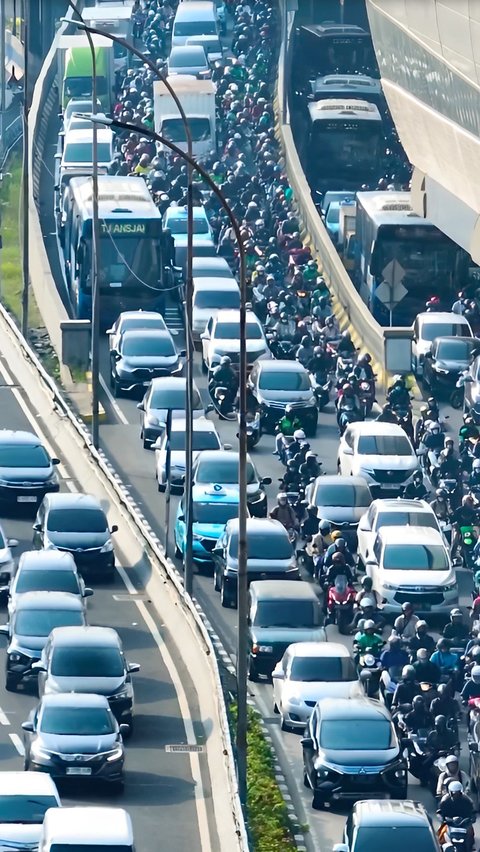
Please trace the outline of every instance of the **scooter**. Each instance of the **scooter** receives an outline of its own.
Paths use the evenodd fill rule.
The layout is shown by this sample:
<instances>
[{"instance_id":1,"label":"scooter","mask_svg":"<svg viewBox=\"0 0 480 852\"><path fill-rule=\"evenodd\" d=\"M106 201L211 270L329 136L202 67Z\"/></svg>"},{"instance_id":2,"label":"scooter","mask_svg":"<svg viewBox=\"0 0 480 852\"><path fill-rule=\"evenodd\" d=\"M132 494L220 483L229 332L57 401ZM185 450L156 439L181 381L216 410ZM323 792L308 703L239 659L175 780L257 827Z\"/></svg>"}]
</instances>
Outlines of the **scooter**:
<instances>
[{"instance_id":1,"label":"scooter","mask_svg":"<svg viewBox=\"0 0 480 852\"><path fill-rule=\"evenodd\" d=\"M461 542L461 551L464 567L472 569L475 564L474 550L477 540L474 527L473 525L460 526Z\"/></svg>"},{"instance_id":2,"label":"scooter","mask_svg":"<svg viewBox=\"0 0 480 852\"><path fill-rule=\"evenodd\" d=\"M390 711L397 686L401 679L402 666L396 666L383 670L380 677L379 690L379 698Z\"/></svg>"},{"instance_id":3,"label":"scooter","mask_svg":"<svg viewBox=\"0 0 480 852\"><path fill-rule=\"evenodd\" d=\"M220 419L232 421L236 419L237 415L232 402L232 395L228 388L220 385L209 389L213 405Z\"/></svg>"},{"instance_id":4,"label":"scooter","mask_svg":"<svg viewBox=\"0 0 480 852\"><path fill-rule=\"evenodd\" d=\"M330 397L330 391L332 386L332 382L324 376L317 375L313 377L315 383L314 388L314 393L319 411L322 411L325 406L329 403Z\"/></svg>"},{"instance_id":5,"label":"scooter","mask_svg":"<svg viewBox=\"0 0 480 852\"><path fill-rule=\"evenodd\" d=\"M360 403L360 409L364 419L370 415L375 399L375 381L362 380L358 382L357 389L357 393Z\"/></svg>"},{"instance_id":6,"label":"scooter","mask_svg":"<svg viewBox=\"0 0 480 852\"><path fill-rule=\"evenodd\" d=\"M368 652L360 656L358 665L359 667L359 676L365 690L367 697L372 698L378 698L379 692L379 684L382 667L380 661L371 653Z\"/></svg>"},{"instance_id":7,"label":"scooter","mask_svg":"<svg viewBox=\"0 0 480 852\"><path fill-rule=\"evenodd\" d=\"M336 624L341 635L348 635L350 625L353 617L353 609L356 593L354 588L348 584L347 578L343 575L339 575L335 580L335 584L329 587L327 597L327 620L329 624Z\"/></svg>"},{"instance_id":8,"label":"scooter","mask_svg":"<svg viewBox=\"0 0 480 852\"><path fill-rule=\"evenodd\" d=\"M247 412L246 419L246 428L247 450L250 451L257 445L261 437L262 433L260 413L258 411L254 414Z\"/></svg>"},{"instance_id":9,"label":"scooter","mask_svg":"<svg viewBox=\"0 0 480 852\"><path fill-rule=\"evenodd\" d=\"M474 817L460 817L446 818L441 825L438 831L438 836L442 852L471 852L474 848L474 835L473 826L476 818Z\"/></svg>"},{"instance_id":10,"label":"scooter","mask_svg":"<svg viewBox=\"0 0 480 852\"><path fill-rule=\"evenodd\" d=\"M346 403L340 410L338 413L338 423L340 435L343 435L348 425L355 422L359 422L364 419L353 403Z\"/></svg>"}]
</instances>

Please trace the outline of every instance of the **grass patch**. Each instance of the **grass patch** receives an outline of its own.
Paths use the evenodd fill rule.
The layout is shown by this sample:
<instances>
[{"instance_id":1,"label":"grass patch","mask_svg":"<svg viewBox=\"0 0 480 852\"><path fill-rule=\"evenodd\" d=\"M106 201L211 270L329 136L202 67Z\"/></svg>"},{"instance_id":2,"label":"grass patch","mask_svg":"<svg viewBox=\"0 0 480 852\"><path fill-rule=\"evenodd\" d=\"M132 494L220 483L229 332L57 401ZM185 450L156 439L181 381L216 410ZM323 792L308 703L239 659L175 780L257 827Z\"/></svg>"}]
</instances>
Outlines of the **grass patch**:
<instances>
[{"instance_id":1,"label":"grass patch","mask_svg":"<svg viewBox=\"0 0 480 852\"><path fill-rule=\"evenodd\" d=\"M23 213L21 209L22 173L22 162L20 154L14 153L9 162L8 167L11 177L5 177L0 186L0 193L3 247L0 252L0 298L4 305L20 324L22 311L21 303L23 283L22 270L22 219ZM29 301L29 328L37 328L43 325L33 294L30 288Z\"/></svg>"},{"instance_id":2,"label":"grass patch","mask_svg":"<svg viewBox=\"0 0 480 852\"><path fill-rule=\"evenodd\" d=\"M286 806L275 779L273 754L263 735L259 714L248 706L247 757L247 805L248 825L253 849L257 852L288 852L296 849ZM232 704L230 710L233 721L236 721L236 705Z\"/></svg>"}]
</instances>

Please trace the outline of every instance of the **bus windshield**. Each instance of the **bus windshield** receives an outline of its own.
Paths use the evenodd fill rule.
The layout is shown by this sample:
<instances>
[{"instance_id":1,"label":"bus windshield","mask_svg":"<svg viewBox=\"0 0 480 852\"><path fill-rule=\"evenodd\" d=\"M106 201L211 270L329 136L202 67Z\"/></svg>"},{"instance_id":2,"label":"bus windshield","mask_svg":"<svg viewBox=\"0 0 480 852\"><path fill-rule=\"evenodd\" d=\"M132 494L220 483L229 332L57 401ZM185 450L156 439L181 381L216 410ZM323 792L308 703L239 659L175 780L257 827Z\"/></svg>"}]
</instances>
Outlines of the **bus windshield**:
<instances>
[{"instance_id":1,"label":"bus windshield","mask_svg":"<svg viewBox=\"0 0 480 852\"><path fill-rule=\"evenodd\" d=\"M99 271L100 287L102 291L110 291L116 287L121 287L123 293L129 292L137 292L142 285L154 289L159 289L159 269L160 247L157 240L150 238L140 239L136 236L113 237L109 234L100 237L100 249L101 263ZM84 289L90 292L90 239L86 244L84 267L86 271Z\"/></svg>"},{"instance_id":2,"label":"bus windshield","mask_svg":"<svg viewBox=\"0 0 480 852\"><path fill-rule=\"evenodd\" d=\"M315 121L311 128L308 155L311 178L333 175L360 181L378 168L384 138L380 122L367 120L330 119Z\"/></svg>"}]
</instances>

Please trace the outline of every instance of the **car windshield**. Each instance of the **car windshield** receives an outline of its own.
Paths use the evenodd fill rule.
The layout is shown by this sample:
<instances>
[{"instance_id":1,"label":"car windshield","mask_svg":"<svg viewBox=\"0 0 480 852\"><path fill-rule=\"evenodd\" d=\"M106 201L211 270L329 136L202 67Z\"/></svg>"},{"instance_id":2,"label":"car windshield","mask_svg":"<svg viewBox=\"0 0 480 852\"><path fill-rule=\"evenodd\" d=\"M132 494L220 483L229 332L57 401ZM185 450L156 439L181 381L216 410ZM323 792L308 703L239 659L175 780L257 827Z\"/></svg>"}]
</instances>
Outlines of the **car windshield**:
<instances>
[{"instance_id":1,"label":"car windshield","mask_svg":"<svg viewBox=\"0 0 480 852\"><path fill-rule=\"evenodd\" d=\"M458 340L453 340L443 341L438 344L436 351L436 356L438 359L468 361L470 357L473 347L473 341L471 342L460 339Z\"/></svg>"},{"instance_id":2,"label":"car windshield","mask_svg":"<svg viewBox=\"0 0 480 852\"><path fill-rule=\"evenodd\" d=\"M173 236L187 234L188 229L186 217L175 217L168 217L167 226L170 230ZM209 232L209 227L207 219L204 217L199 217L193 219L193 234L205 234Z\"/></svg>"},{"instance_id":3,"label":"car windshield","mask_svg":"<svg viewBox=\"0 0 480 852\"><path fill-rule=\"evenodd\" d=\"M73 647L64 646L54 649L51 667L51 671L54 676L75 677L113 677L121 678L125 670L122 656L117 648L96 646L71 646Z\"/></svg>"},{"instance_id":4,"label":"car windshield","mask_svg":"<svg viewBox=\"0 0 480 852\"><path fill-rule=\"evenodd\" d=\"M430 545L410 544L409 543L394 545L387 545L384 550L383 565L384 569L418 571L433 570L444 571L448 570L449 564L446 550L443 545Z\"/></svg>"},{"instance_id":5,"label":"car windshield","mask_svg":"<svg viewBox=\"0 0 480 852\"><path fill-rule=\"evenodd\" d=\"M172 339L169 334L152 336L146 335L131 337L128 336L124 339L122 347L122 355L127 356L173 356L175 353L175 348Z\"/></svg>"},{"instance_id":6,"label":"car windshield","mask_svg":"<svg viewBox=\"0 0 480 852\"><path fill-rule=\"evenodd\" d=\"M47 530L55 532L92 533L99 533L107 531L108 525L105 514L100 509L87 509L78 507L76 508L69 508L53 509L48 513L47 520Z\"/></svg>"},{"instance_id":7,"label":"car windshield","mask_svg":"<svg viewBox=\"0 0 480 852\"><path fill-rule=\"evenodd\" d=\"M192 449L195 451L219 449L221 446L216 432L209 430L194 430L192 433ZM170 447L172 451L185 451L186 433L182 431L176 430L172 432L170 440Z\"/></svg>"},{"instance_id":8,"label":"car windshield","mask_svg":"<svg viewBox=\"0 0 480 852\"><path fill-rule=\"evenodd\" d=\"M152 329L165 330L165 323L162 317L142 317L141 312L138 317L129 317L128 319L124 319L121 324L120 330L122 334L126 331L130 330L147 329Z\"/></svg>"},{"instance_id":9,"label":"car windshield","mask_svg":"<svg viewBox=\"0 0 480 852\"><path fill-rule=\"evenodd\" d=\"M186 406L186 391L184 387L177 389L165 389L159 388L152 391L149 401L150 408L159 410L164 409L181 410L185 410ZM202 405L198 391L195 387L193 391L192 404L194 409L201 409Z\"/></svg>"},{"instance_id":10,"label":"car windshield","mask_svg":"<svg viewBox=\"0 0 480 852\"><path fill-rule=\"evenodd\" d=\"M42 824L46 810L53 807L58 807L58 803L55 797L39 794L32 793L29 795L0 795L0 823L9 823Z\"/></svg>"},{"instance_id":11,"label":"car windshield","mask_svg":"<svg viewBox=\"0 0 480 852\"><path fill-rule=\"evenodd\" d=\"M400 436L378 435L363 435L359 437L358 448L358 453L363 455L412 456L412 447L407 437Z\"/></svg>"},{"instance_id":12,"label":"car windshield","mask_svg":"<svg viewBox=\"0 0 480 852\"><path fill-rule=\"evenodd\" d=\"M42 732L47 734L68 735L100 735L113 733L115 729L111 712L105 708L97 708L45 707L41 715L40 728Z\"/></svg>"},{"instance_id":13,"label":"car windshield","mask_svg":"<svg viewBox=\"0 0 480 852\"><path fill-rule=\"evenodd\" d=\"M282 369L274 370L261 370L259 378L259 388L266 390L293 391L306 391L311 388L309 376L307 372L303 370L293 371L283 371Z\"/></svg>"},{"instance_id":14,"label":"car windshield","mask_svg":"<svg viewBox=\"0 0 480 852\"><path fill-rule=\"evenodd\" d=\"M294 657L291 668L290 679L294 681L311 682L319 681L338 682L352 681L357 679L357 677L353 660L348 657Z\"/></svg>"},{"instance_id":15,"label":"car windshield","mask_svg":"<svg viewBox=\"0 0 480 852\"><path fill-rule=\"evenodd\" d=\"M261 535L257 534L253 535L247 529L247 558L254 560L265 560L270 561L291 559L293 552L292 545L285 531L285 535L276 533L270 534L265 532ZM238 551L238 537L237 533L233 533L230 538L229 551L230 555L236 558Z\"/></svg>"},{"instance_id":16,"label":"car windshield","mask_svg":"<svg viewBox=\"0 0 480 852\"><path fill-rule=\"evenodd\" d=\"M90 164L93 162L92 143L88 142L79 142L75 143L71 142L66 144L63 156L63 164L76 163ZM113 155L112 149L109 143L104 143L98 142L98 151L97 162L102 163L110 163Z\"/></svg>"},{"instance_id":17,"label":"car windshield","mask_svg":"<svg viewBox=\"0 0 480 852\"><path fill-rule=\"evenodd\" d=\"M80 591L77 574L74 571L39 569L29 571L25 570L21 571L15 581L15 593L25 593L31 591L59 591L72 593L78 595Z\"/></svg>"},{"instance_id":18,"label":"car windshield","mask_svg":"<svg viewBox=\"0 0 480 852\"><path fill-rule=\"evenodd\" d=\"M326 720L322 722L320 730L320 746L329 750L354 751L383 750L393 747L394 741L391 723L382 718L372 719L355 719L353 715L350 719Z\"/></svg>"},{"instance_id":19,"label":"car windshield","mask_svg":"<svg viewBox=\"0 0 480 852\"><path fill-rule=\"evenodd\" d=\"M81 626L85 624L83 613L78 610L63 610L51 609L39 610L20 610L16 612L14 619L14 633L23 636L37 636L41 637L48 636L53 629L57 627L68 626Z\"/></svg>"},{"instance_id":20,"label":"car windshield","mask_svg":"<svg viewBox=\"0 0 480 852\"><path fill-rule=\"evenodd\" d=\"M48 468L50 464L49 456L41 445L19 444L12 445L2 444L0 447L0 468Z\"/></svg>"},{"instance_id":21,"label":"car windshield","mask_svg":"<svg viewBox=\"0 0 480 852\"><path fill-rule=\"evenodd\" d=\"M315 506L321 506L340 507L344 508L353 507L368 507L372 499L370 491L368 487L364 485L336 484L334 483L325 485L320 482L315 492Z\"/></svg>"},{"instance_id":22,"label":"car windshield","mask_svg":"<svg viewBox=\"0 0 480 852\"><path fill-rule=\"evenodd\" d=\"M409 849L414 850L423 850L423 852L435 852L438 848L433 838L432 830L426 825L399 825L397 820L393 826L382 823L381 827L377 826L358 826L355 838L355 852L395 852L404 852Z\"/></svg>"},{"instance_id":23,"label":"car windshield","mask_svg":"<svg viewBox=\"0 0 480 852\"><path fill-rule=\"evenodd\" d=\"M436 337L445 336L469 336L468 328L466 324L454 323L424 323L421 334L422 338L426 341L433 341Z\"/></svg>"},{"instance_id":24,"label":"car windshield","mask_svg":"<svg viewBox=\"0 0 480 852\"><path fill-rule=\"evenodd\" d=\"M238 484L239 473L238 468L238 458L233 458L214 460L201 460L198 465L195 480L198 483L216 483L228 485L231 484ZM247 460L247 484L251 484L257 481L257 477L252 463Z\"/></svg>"},{"instance_id":25,"label":"car windshield","mask_svg":"<svg viewBox=\"0 0 480 852\"><path fill-rule=\"evenodd\" d=\"M239 307L240 301L240 294L238 288L233 288L228 290L201 290L196 292L194 296L194 307L201 309L215 309L228 308L235 309Z\"/></svg>"},{"instance_id":26,"label":"car windshield","mask_svg":"<svg viewBox=\"0 0 480 852\"><path fill-rule=\"evenodd\" d=\"M418 512L412 511L406 512L400 511L396 512L382 512L378 514L376 524L377 530L383 526L401 526L424 527L438 529L438 523L433 512Z\"/></svg>"},{"instance_id":27,"label":"car windshield","mask_svg":"<svg viewBox=\"0 0 480 852\"><path fill-rule=\"evenodd\" d=\"M290 600L275 599L271 600L259 600L251 623L256 627L280 627L303 628L311 628L319 626L321 622L320 618L321 612L319 604L313 601L303 600Z\"/></svg>"},{"instance_id":28,"label":"car windshield","mask_svg":"<svg viewBox=\"0 0 480 852\"><path fill-rule=\"evenodd\" d=\"M240 327L238 322L220 322L216 324L215 331L215 339L234 340L240 340ZM260 327L257 323L247 322L246 327L246 338L252 340L260 340L262 337L262 332Z\"/></svg>"},{"instance_id":29,"label":"car windshield","mask_svg":"<svg viewBox=\"0 0 480 852\"><path fill-rule=\"evenodd\" d=\"M208 69L208 63L206 59L205 52L202 47L202 49L198 51L189 49L188 51L172 51L168 61L169 68L178 67L200 67Z\"/></svg>"},{"instance_id":30,"label":"car windshield","mask_svg":"<svg viewBox=\"0 0 480 852\"><path fill-rule=\"evenodd\" d=\"M208 524L225 525L229 519L238 517L238 503L203 503L193 502L193 522L200 524Z\"/></svg>"}]
</instances>

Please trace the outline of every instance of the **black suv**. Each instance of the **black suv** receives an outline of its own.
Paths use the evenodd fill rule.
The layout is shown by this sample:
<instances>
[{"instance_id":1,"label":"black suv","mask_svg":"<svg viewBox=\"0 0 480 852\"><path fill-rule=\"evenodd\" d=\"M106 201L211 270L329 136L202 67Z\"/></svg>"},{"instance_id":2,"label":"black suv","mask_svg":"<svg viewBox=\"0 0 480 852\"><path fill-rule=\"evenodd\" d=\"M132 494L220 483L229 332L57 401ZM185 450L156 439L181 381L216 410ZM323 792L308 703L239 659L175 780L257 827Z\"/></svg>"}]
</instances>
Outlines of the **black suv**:
<instances>
[{"instance_id":1,"label":"black suv","mask_svg":"<svg viewBox=\"0 0 480 852\"><path fill-rule=\"evenodd\" d=\"M304 771L304 784L313 790L313 808L322 808L326 803L349 799L358 799L368 797L387 797L404 800L407 796L407 766L388 710L378 702L365 698L352 699L326 698L317 702L302 740Z\"/></svg>"},{"instance_id":2,"label":"black suv","mask_svg":"<svg viewBox=\"0 0 480 852\"><path fill-rule=\"evenodd\" d=\"M31 432L7 430L1 429L0 434L0 501L10 506L15 505L19 508L26 504L36 508L46 493L59 491L59 482L55 467L59 463L59 459L51 458L37 436Z\"/></svg>"},{"instance_id":3,"label":"black suv","mask_svg":"<svg viewBox=\"0 0 480 852\"><path fill-rule=\"evenodd\" d=\"M309 373L297 360L263 360L259 359L254 365L248 378L248 389L251 398L260 411L261 423L263 430L273 432L276 424L283 416L287 405L292 407L296 416L300 421L307 436L315 436L318 418L318 410L317 403Z\"/></svg>"}]
</instances>

